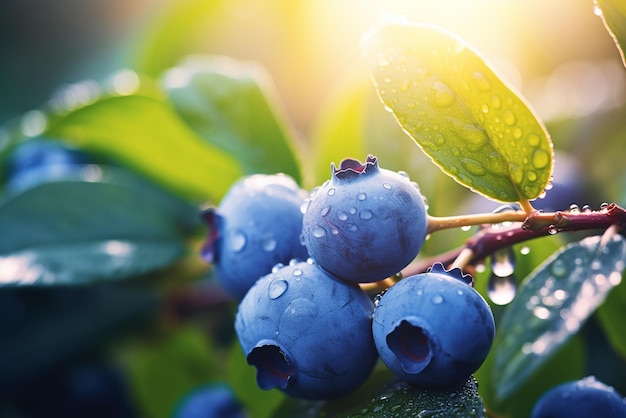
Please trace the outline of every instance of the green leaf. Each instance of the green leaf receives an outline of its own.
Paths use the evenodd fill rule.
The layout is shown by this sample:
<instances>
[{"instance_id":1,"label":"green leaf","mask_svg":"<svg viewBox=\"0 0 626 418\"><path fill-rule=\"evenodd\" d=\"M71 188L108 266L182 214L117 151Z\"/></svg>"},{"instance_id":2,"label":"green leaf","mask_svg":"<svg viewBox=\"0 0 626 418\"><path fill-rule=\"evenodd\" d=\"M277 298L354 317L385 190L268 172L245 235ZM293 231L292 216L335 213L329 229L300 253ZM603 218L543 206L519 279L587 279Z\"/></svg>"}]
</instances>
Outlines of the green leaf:
<instances>
[{"instance_id":1,"label":"green leaf","mask_svg":"<svg viewBox=\"0 0 626 418\"><path fill-rule=\"evenodd\" d=\"M607 30L613 39L620 54L623 63L626 67L626 58L624 52L626 49L626 3L622 0L594 0L596 4L596 13L600 12L602 17L603 22Z\"/></svg>"},{"instance_id":2,"label":"green leaf","mask_svg":"<svg viewBox=\"0 0 626 418\"><path fill-rule=\"evenodd\" d=\"M116 280L146 273L167 267L182 256L186 250L185 237L197 229L199 225L196 209L175 197L124 171L90 166L95 177L86 179L78 178L45 183L0 200L0 228L3 232L3 238L0 242L0 286L51 285L88 283L104 280Z\"/></svg>"},{"instance_id":3,"label":"green leaf","mask_svg":"<svg viewBox=\"0 0 626 418\"><path fill-rule=\"evenodd\" d=\"M232 184L244 174L235 158L199 138L180 118L168 102L158 98L137 95L125 96L106 96L91 104L50 119L49 127L45 135L61 138L82 148L111 157L122 164L147 176L182 196L198 201L218 202Z\"/></svg>"},{"instance_id":4,"label":"green leaf","mask_svg":"<svg viewBox=\"0 0 626 418\"><path fill-rule=\"evenodd\" d=\"M246 173L266 173L270 174L281 172L290 175L300 184L301 178L298 161L294 149L294 140L290 134L285 118L278 110L277 102L270 77L260 66L250 62L241 62L227 57L217 56L193 56L188 58L179 65L164 74L163 83L171 101L185 122L199 135L213 146L237 158Z\"/></svg>"},{"instance_id":5,"label":"green leaf","mask_svg":"<svg viewBox=\"0 0 626 418\"><path fill-rule=\"evenodd\" d=\"M364 48L379 96L406 132L439 167L461 184L492 199L508 202L523 202L536 198L543 192L551 177L553 162L552 144L545 128L522 99L507 86L466 42L444 30L431 25L420 24L390 23L374 29L364 38Z\"/></svg>"},{"instance_id":6,"label":"green leaf","mask_svg":"<svg viewBox=\"0 0 626 418\"><path fill-rule=\"evenodd\" d=\"M502 400L514 392L565 343L577 332L585 321L604 300L609 291L620 282L626 252L624 239L618 234L605 242L599 237L589 237L577 243L570 244L540 265L525 282L519 293L503 315L494 347L494 366L492 375L496 389L496 398Z\"/></svg>"},{"instance_id":7,"label":"green leaf","mask_svg":"<svg viewBox=\"0 0 626 418\"><path fill-rule=\"evenodd\" d=\"M180 401L193 390L218 379L216 353L209 340L201 330L192 326L188 326L160 336L157 340L143 342L133 347L128 347L130 359L130 381L134 396L143 412L142 416L148 416L154 418L169 418Z\"/></svg>"},{"instance_id":8,"label":"green leaf","mask_svg":"<svg viewBox=\"0 0 626 418\"><path fill-rule=\"evenodd\" d=\"M604 303L597 311L599 321L603 328L610 343L622 356L626 358L626 328L623 323L623 318L626 318L626 280L622 280L622 282L609 294Z\"/></svg>"}]
</instances>

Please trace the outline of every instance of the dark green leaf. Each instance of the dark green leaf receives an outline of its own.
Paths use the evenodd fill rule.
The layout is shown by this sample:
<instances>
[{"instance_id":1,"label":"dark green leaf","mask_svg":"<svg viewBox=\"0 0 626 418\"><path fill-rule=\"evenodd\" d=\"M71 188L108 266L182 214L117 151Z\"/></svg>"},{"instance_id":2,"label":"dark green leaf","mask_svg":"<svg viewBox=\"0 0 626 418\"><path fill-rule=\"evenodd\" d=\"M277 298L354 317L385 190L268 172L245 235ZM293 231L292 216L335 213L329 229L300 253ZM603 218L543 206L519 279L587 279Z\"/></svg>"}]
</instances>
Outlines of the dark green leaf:
<instances>
[{"instance_id":1,"label":"dark green leaf","mask_svg":"<svg viewBox=\"0 0 626 418\"><path fill-rule=\"evenodd\" d=\"M292 176L297 182L301 182L299 166L294 150L294 144L283 115L279 111L269 75L259 66L250 62L241 62L227 57L209 56L191 56L178 66L164 74L164 85L174 106L185 122L210 144L237 158L246 173L274 173L281 172Z\"/></svg>"},{"instance_id":2,"label":"dark green leaf","mask_svg":"<svg viewBox=\"0 0 626 418\"><path fill-rule=\"evenodd\" d=\"M578 331L584 322L604 300L609 291L621 281L621 275L624 268L625 247L624 240L619 234L605 241L598 237L590 237L567 246L536 269L526 281L516 297L504 314L498 328L498 335L494 348L494 359L493 376L496 394L496 399L502 400L514 392L543 364Z\"/></svg>"},{"instance_id":3,"label":"dark green leaf","mask_svg":"<svg viewBox=\"0 0 626 418\"><path fill-rule=\"evenodd\" d=\"M178 404L193 390L211 382L218 378L215 351L206 335L199 329L189 326L163 335L154 341L148 341L133 347L129 347L131 387L144 416L155 418L169 418Z\"/></svg>"},{"instance_id":4,"label":"dark green leaf","mask_svg":"<svg viewBox=\"0 0 626 418\"><path fill-rule=\"evenodd\" d=\"M524 101L505 84L470 46L461 39L433 25L397 23L384 25L371 31L365 39L364 46L378 93L385 105L393 114L404 129L433 161L458 182L495 200L511 202L516 201L524 202L536 198L544 191L552 173L553 157L552 144L544 127Z\"/></svg>"},{"instance_id":5,"label":"dark green leaf","mask_svg":"<svg viewBox=\"0 0 626 418\"><path fill-rule=\"evenodd\" d=\"M626 359L626 327L624 327L624 318L626 318L626 280L622 280L622 282L609 294L604 303L598 310L598 317L602 326L606 333L608 339L613 347Z\"/></svg>"},{"instance_id":6,"label":"dark green leaf","mask_svg":"<svg viewBox=\"0 0 626 418\"><path fill-rule=\"evenodd\" d=\"M620 54L623 63L626 67L626 58L624 54L626 49L626 3L622 0L595 0L596 6L596 13L600 13L602 17L605 26L612 37Z\"/></svg>"},{"instance_id":7,"label":"dark green leaf","mask_svg":"<svg viewBox=\"0 0 626 418\"><path fill-rule=\"evenodd\" d=\"M242 176L241 166L234 158L198 137L179 117L169 103L161 99L139 95L104 97L92 104L79 108L68 113L51 119L46 135L62 138L83 148L110 156L126 166L141 173L174 191L197 201L207 201L218 202L232 184Z\"/></svg>"},{"instance_id":8,"label":"dark green leaf","mask_svg":"<svg viewBox=\"0 0 626 418\"><path fill-rule=\"evenodd\" d=\"M0 288L0 371L0 392L5 393L37 374L67 359L80 354L110 340L111 336L119 336L119 331L128 329L155 312L158 306L159 298L150 289L136 289L96 285L83 287L27 288Z\"/></svg>"},{"instance_id":9,"label":"dark green leaf","mask_svg":"<svg viewBox=\"0 0 626 418\"><path fill-rule=\"evenodd\" d=\"M195 208L127 172L89 165L87 177L44 183L18 194L0 200L0 229L3 233L0 242L0 286L76 284L125 278L150 272L170 265L184 254L186 237L198 227L198 216Z\"/></svg>"}]
</instances>

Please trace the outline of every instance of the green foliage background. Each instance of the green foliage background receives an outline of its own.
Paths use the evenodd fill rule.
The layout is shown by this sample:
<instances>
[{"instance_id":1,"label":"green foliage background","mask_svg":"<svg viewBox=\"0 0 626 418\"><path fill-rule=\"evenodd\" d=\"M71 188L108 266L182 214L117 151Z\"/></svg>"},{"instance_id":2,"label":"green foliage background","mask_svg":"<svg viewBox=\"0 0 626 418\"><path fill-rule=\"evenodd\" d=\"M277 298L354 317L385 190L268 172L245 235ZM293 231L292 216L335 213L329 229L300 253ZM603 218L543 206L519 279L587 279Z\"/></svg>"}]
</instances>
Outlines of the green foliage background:
<instances>
[{"instance_id":1,"label":"green foliage background","mask_svg":"<svg viewBox=\"0 0 626 418\"><path fill-rule=\"evenodd\" d=\"M574 182L585 201L558 201L566 210L570 203L590 204L597 209L602 201L626 202L624 91L620 101L587 113L541 120L523 97L468 44L467 55L449 54L449 66L428 68L436 78L404 95L384 88L386 73L368 72L367 58L341 69L315 59L333 46L321 32L306 30L312 9L298 2L268 1L262 7L255 3L188 0L163 4L115 50L110 75L62 86L49 98L24 109L24 100L3 107L6 116L0 134L0 166L16 144L41 135L91 152L97 164L81 175L45 183L17 194L5 190L0 203L0 336L0 415L20 417L25 390L37 400L44 378L79 364L108 364L121 373L137 416L168 417L190 391L211 383L228 383L251 417L302 416L345 416L376 408L385 394L394 393L405 403L408 389L398 386L382 366L360 390L346 398L326 404L311 404L289 399L277 391L264 392L256 387L253 369L246 364L232 333L234 306L213 282L210 267L199 259L198 250L207 231L199 222L198 210L217 203L235 180L247 174L285 172L309 189L328 178L330 163L375 154L386 168L407 171L427 198L431 215L443 216L493 210L498 204L470 191L466 186L487 197L504 202L534 200L551 179L555 187L544 200L553 204L560 183ZM623 271L625 245L619 234L602 253L594 240L581 241L582 236L561 234L530 242L521 254L521 246L514 247L519 291L511 305L492 305L498 326L497 341L487 361L476 374L479 397L469 389L467 402L496 416L525 417L542 392L561 382L592 374L626 394L622 377L626 367L626 333L621 325L626 312L625 283L615 279ZM534 189L523 189L514 169L500 170L525 157L497 138L501 132L481 116L482 105L493 102L493 96L460 94L462 79L484 73L499 96L511 98L516 123L539 133L542 147L556 150L555 161L543 166ZM442 123L440 134L456 140L462 156L434 152L433 141L409 106L424 88L443 82L455 88L459 105L442 113L435 107L422 109L433 126L453 116L463 120L463 126ZM611 61L623 59L626 14L619 1L598 1ZM613 278L612 285L595 291L596 298L575 328L564 333L563 308L577 305L585 287L600 275ZM245 58L255 44L253 30L244 30L246 12L266 20L269 28L257 42L278 56L266 65ZM566 293L559 305L548 306L548 317L538 321L529 304L555 276ZM489 158L473 158L477 166L457 174L472 149L465 150L467 124L484 133L491 143ZM419 257L432 256L463 244L472 232L446 230L430 237ZM551 332L559 335L541 355L527 347ZM489 266L476 274L476 288L488 298ZM578 175L561 178L560 161L574 161ZM596 270L572 268L578 257L601 266ZM332 84L324 84L314 70L330 66ZM349 28L346 37L355 41L363 28ZM471 69L465 74L447 72L455 64ZM283 32L293 36L293 45L279 41ZM352 42L352 53L361 57L361 46ZM414 64L425 60L424 52L416 52ZM494 28L481 43L498 37ZM310 91L324 88L324 100ZM555 34L544 29L540 36L548 39ZM293 74L306 68L308 79ZM492 117L507 121L505 111ZM593 17L593 4L586 4L586 11ZM407 65L403 72L415 71L416 65ZM518 167L526 177L532 168ZM496 174L485 180L485 170Z\"/></svg>"}]
</instances>

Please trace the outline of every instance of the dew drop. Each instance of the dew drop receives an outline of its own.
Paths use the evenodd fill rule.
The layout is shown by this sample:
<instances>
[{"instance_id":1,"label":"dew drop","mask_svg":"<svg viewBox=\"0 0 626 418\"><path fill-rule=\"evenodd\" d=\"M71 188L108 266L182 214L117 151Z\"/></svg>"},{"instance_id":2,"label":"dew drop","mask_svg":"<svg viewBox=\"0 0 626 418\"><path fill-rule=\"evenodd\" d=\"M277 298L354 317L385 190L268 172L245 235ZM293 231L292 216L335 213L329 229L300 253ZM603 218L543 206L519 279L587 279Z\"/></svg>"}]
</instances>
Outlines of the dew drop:
<instances>
[{"instance_id":1,"label":"dew drop","mask_svg":"<svg viewBox=\"0 0 626 418\"><path fill-rule=\"evenodd\" d=\"M357 213L357 209L354 207L353 207L349 209L349 213L353 215Z\"/></svg>"},{"instance_id":2,"label":"dew drop","mask_svg":"<svg viewBox=\"0 0 626 418\"><path fill-rule=\"evenodd\" d=\"M435 92L434 99L436 105L440 107L444 107L448 106L452 104L456 101L456 97L453 91L445 84L439 81L433 82L433 88Z\"/></svg>"},{"instance_id":3,"label":"dew drop","mask_svg":"<svg viewBox=\"0 0 626 418\"><path fill-rule=\"evenodd\" d=\"M391 184L387 183L383 183L383 188L390 190L392 188Z\"/></svg>"},{"instance_id":4,"label":"dew drop","mask_svg":"<svg viewBox=\"0 0 626 418\"><path fill-rule=\"evenodd\" d=\"M358 228L356 224L350 223L348 226L348 230L352 232L358 231L357 230Z\"/></svg>"},{"instance_id":5,"label":"dew drop","mask_svg":"<svg viewBox=\"0 0 626 418\"><path fill-rule=\"evenodd\" d=\"M548 232L550 235L554 235L558 233L558 228L554 225L549 225L548 228Z\"/></svg>"},{"instance_id":6,"label":"dew drop","mask_svg":"<svg viewBox=\"0 0 626 418\"><path fill-rule=\"evenodd\" d=\"M276 278L270 282L268 289L268 294L271 299L276 299L285 293L288 287L288 283L284 279L280 278Z\"/></svg>"},{"instance_id":7,"label":"dew drop","mask_svg":"<svg viewBox=\"0 0 626 418\"><path fill-rule=\"evenodd\" d=\"M231 251L235 252L239 252L243 250L247 242L247 238L245 234L241 231L237 230L232 233L228 242L228 245Z\"/></svg>"},{"instance_id":8,"label":"dew drop","mask_svg":"<svg viewBox=\"0 0 626 418\"><path fill-rule=\"evenodd\" d=\"M495 109L499 109L501 106L501 101L499 96L495 95L494 94L491 98L491 101L492 105Z\"/></svg>"},{"instance_id":9,"label":"dew drop","mask_svg":"<svg viewBox=\"0 0 626 418\"><path fill-rule=\"evenodd\" d=\"M511 246L494 252L491 258L491 268L494 275L498 277L505 278L513 275L515 269L516 259L515 254Z\"/></svg>"},{"instance_id":10,"label":"dew drop","mask_svg":"<svg viewBox=\"0 0 626 418\"><path fill-rule=\"evenodd\" d=\"M488 90L492 87L491 86L488 80L484 74L478 71L474 73L474 77L476 84L477 88L484 91Z\"/></svg>"},{"instance_id":11,"label":"dew drop","mask_svg":"<svg viewBox=\"0 0 626 418\"><path fill-rule=\"evenodd\" d=\"M583 212L591 212L591 206L586 204L586 205L583 206L582 209Z\"/></svg>"},{"instance_id":12,"label":"dew drop","mask_svg":"<svg viewBox=\"0 0 626 418\"><path fill-rule=\"evenodd\" d=\"M603 12L601 8L598 4L594 2L593 9L593 11L594 15L599 17L603 15Z\"/></svg>"},{"instance_id":13,"label":"dew drop","mask_svg":"<svg viewBox=\"0 0 626 418\"><path fill-rule=\"evenodd\" d=\"M300 207L300 211L303 215L307 213L309 206L310 208L311 203L311 199L307 198L301 203Z\"/></svg>"},{"instance_id":14,"label":"dew drop","mask_svg":"<svg viewBox=\"0 0 626 418\"><path fill-rule=\"evenodd\" d=\"M517 127L513 129L513 136L515 139L519 139L523 136L523 132L521 128Z\"/></svg>"},{"instance_id":15,"label":"dew drop","mask_svg":"<svg viewBox=\"0 0 626 418\"><path fill-rule=\"evenodd\" d=\"M532 171L528 171L526 174L529 181L533 182L537 180L537 176L536 172Z\"/></svg>"},{"instance_id":16,"label":"dew drop","mask_svg":"<svg viewBox=\"0 0 626 418\"><path fill-rule=\"evenodd\" d=\"M465 232L470 231L471 227L471 225L465 225L461 227L461 230Z\"/></svg>"},{"instance_id":17,"label":"dew drop","mask_svg":"<svg viewBox=\"0 0 626 418\"><path fill-rule=\"evenodd\" d=\"M577 204L573 204L569 206L569 211L574 214L580 213L580 209L578 205Z\"/></svg>"},{"instance_id":18,"label":"dew drop","mask_svg":"<svg viewBox=\"0 0 626 418\"><path fill-rule=\"evenodd\" d=\"M408 173L405 171L401 170L397 172L398 176L399 174L400 176L408 179L409 177Z\"/></svg>"},{"instance_id":19,"label":"dew drop","mask_svg":"<svg viewBox=\"0 0 626 418\"><path fill-rule=\"evenodd\" d=\"M527 137L527 141L528 143L531 147L535 147L539 145L540 141L540 139L537 135L533 134L529 134Z\"/></svg>"},{"instance_id":20,"label":"dew drop","mask_svg":"<svg viewBox=\"0 0 626 418\"><path fill-rule=\"evenodd\" d=\"M489 106L486 104L482 104L481 109L482 112L486 114L487 113L489 112Z\"/></svg>"},{"instance_id":21,"label":"dew drop","mask_svg":"<svg viewBox=\"0 0 626 418\"><path fill-rule=\"evenodd\" d=\"M488 283L488 296L493 303L497 305L505 305L511 302L515 297L517 289L517 284L514 276L502 277L498 277L492 274Z\"/></svg>"},{"instance_id":22,"label":"dew drop","mask_svg":"<svg viewBox=\"0 0 626 418\"><path fill-rule=\"evenodd\" d=\"M322 226L318 225L313 228L313 236L317 238L320 238L325 236L326 235L326 231Z\"/></svg>"},{"instance_id":23,"label":"dew drop","mask_svg":"<svg viewBox=\"0 0 626 418\"><path fill-rule=\"evenodd\" d=\"M339 233L339 229L336 226L332 225L329 226L331 234L336 235L340 234Z\"/></svg>"},{"instance_id":24,"label":"dew drop","mask_svg":"<svg viewBox=\"0 0 626 418\"><path fill-rule=\"evenodd\" d=\"M261 242L261 247L263 251L267 252L271 252L275 250L277 246L277 240L272 237L268 237Z\"/></svg>"},{"instance_id":25,"label":"dew drop","mask_svg":"<svg viewBox=\"0 0 626 418\"><path fill-rule=\"evenodd\" d=\"M532 162L533 166L537 169L541 169L545 167L549 164L550 160L550 156L549 153L541 149L536 149L533 154L532 157Z\"/></svg>"},{"instance_id":26,"label":"dew drop","mask_svg":"<svg viewBox=\"0 0 626 418\"><path fill-rule=\"evenodd\" d=\"M303 275L303 270L299 268L297 268L295 269L294 270L292 274L294 274L292 275L298 277Z\"/></svg>"},{"instance_id":27,"label":"dew drop","mask_svg":"<svg viewBox=\"0 0 626 418\"><path fill-rule=\"evenodd\" d=\"M564 277L567 273L567 266L564 261L560 259L555 259L550 267L550 271L557 277Z\"/></svg>"},{"instance_id":28,"label":"dew drop","mask_svg":"<svg viewBox=\"0 0 626 418\"><path fill-rule=\"evenodd\" d=\"M343 212L344 211L339 211L337 214L337 218L342 221L346 221L348 218L348 217L347 213Z\"/></svg>"},{"instance_id":29,"label":"dew drop","mask_svg":"<svg viewBox=\"0 0 626 418\"><path fill-rule=\"evenodd\" d=\"M485 174L486 172L485 168L478 162L474 160L469 158L464 158L461 162L463 166L467 171L473 175L480 176Z\"/></svg>"},{"instance_id":30,"label":"dew drop","mask_svg":"<svg viewBox=\"0 0 626 418\"><path fill-rule=\"evenodd\" d=\"M504 112L503 117L504 123L510 126L516 125L515 124L516 122L516 118L514 114L509 110L508 110Z\"/></svg>"},{"instance_id":31,"label":"dew drop","mask_svg":"<svg viewBox=\"0 0 626 418\"><path fill-rule=\"evenodd\" d=\"M320 211L320 215L323 216L329 215L328 214L331 208L330 205L325 205L327 206L322 207Z\"/></svg>"},{"instance_id":32,"label":"dew drop","mask_svg":"<svg viewBox=\"0 0 626 418\"><path fill-rule=\"evenodd\" d=\"M441 304L444 300L443 296L439 294L436 294L432 296L431 299L430 299L433 304Z\"/></svg>"},{"instance_id":33,"label":"dew drop","mask_svg":"<svg viewBox=\"0 0 626 418\"><path fill-rule=\"evenodd\" d=\"M373 213L369 210L368 209L364 209L359 212L359 218L363 220L368 220L372 218L373 217Z\"/></svg>"},{"instance_id":34,"label":"dew drop","mask_svg":"<svg viewBox=\"0 0 626 418\"><path fill-rule=\"evenodd\" d=\"M362 192L357 195L357 199L360 201L363 201L367 199L367 195L364 193Z\"/></svg>"},{"instance_id":35,"label":"dew drop","mask_svg":"<svg viewBox=\"0 0 626 418\"><path fill-rule=\"evenodd\" d=\"M276 273L285 266L284 265L283 263L282 263L278 263L274 265L271 270L271 273Z\"/></svg>"},{"instance_id":36,"label":"dew drop","mask_svg":"<svg viewBox=\"0 0 626 418\"><path fill-rule=\"evenodd\" d=\"M330 188L329 190L328 188L327 194L330 196L334 196L336 192L336 189L334 188Z\"/></svg>"},{"instance_id":37,"label":"dew drop","mask_svg":"<svg viewBox=\"0 0 626 418\"><path fill-rule=\"evenodd\" d=\"M530 247L526 246L522 246L520 249L520 254L525 255L531 254L530 253Z\"/></svg>"}]
</instances>

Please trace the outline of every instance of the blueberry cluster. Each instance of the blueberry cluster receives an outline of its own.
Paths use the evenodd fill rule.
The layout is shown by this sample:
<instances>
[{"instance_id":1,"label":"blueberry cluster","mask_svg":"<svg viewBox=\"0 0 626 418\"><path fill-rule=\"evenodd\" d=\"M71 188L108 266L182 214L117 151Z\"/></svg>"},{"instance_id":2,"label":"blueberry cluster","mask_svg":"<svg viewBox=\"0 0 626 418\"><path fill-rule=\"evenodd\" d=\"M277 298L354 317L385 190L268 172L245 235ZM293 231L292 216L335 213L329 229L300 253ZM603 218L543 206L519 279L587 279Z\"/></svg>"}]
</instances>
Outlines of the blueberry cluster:
<instances>
[{"instance_id":1,"label":"blueberry cluster","mask_svg":"<svg viewBox=\"0 0 626 418\"><path fill-rule=\"evenodd\" d=\"M285 175L254 175L236 183L218 207L203 213L210 230L202 255L215 265L215 276L229 292L240 301L235 320L235 329L248 363L257 368L257 384L264 389L278 388L291 396L308 399L331 399L345 395L360 386L368 377L379 359L403 380L419 386L436 388L462 385L485 359L493 341L495 326L489 305L473 288L471 278L456 270L448 271L436 264L429 272L401 279L375 301L360 284L380 281L395 275L415 259L425 239L427 228L426 206L418 187L406 174L379 168L377 158L370 155L364 163L351 159L344 159L338 168L331 164L331 178L307 196Z\"/></svg>"}]
</instances>

